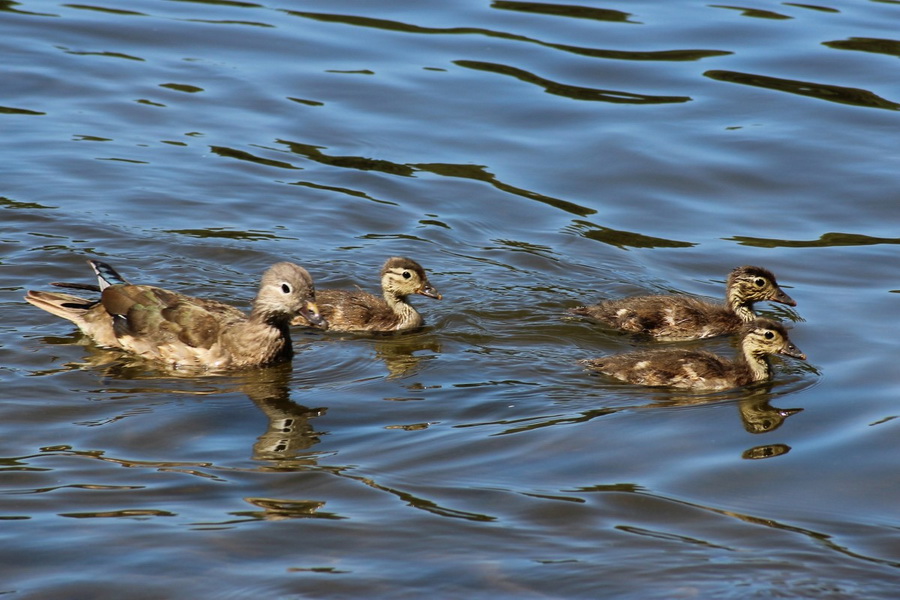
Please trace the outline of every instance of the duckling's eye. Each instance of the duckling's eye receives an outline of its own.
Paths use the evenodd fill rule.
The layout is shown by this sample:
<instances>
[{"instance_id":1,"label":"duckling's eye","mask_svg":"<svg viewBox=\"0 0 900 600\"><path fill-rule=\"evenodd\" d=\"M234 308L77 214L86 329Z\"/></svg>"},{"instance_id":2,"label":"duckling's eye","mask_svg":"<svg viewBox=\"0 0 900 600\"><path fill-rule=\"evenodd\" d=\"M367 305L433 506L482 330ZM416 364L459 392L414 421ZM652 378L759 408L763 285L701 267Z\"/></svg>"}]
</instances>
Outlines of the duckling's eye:
<instances>
[{"instance_id":1,"label":"duckling's eye","mask_svg":"<svg viewBox=\"0 0 900 600\"><path fill-rule=\"evenodd\" d=\"M286 294L290 294L292 290L291 286L287 283L282 283L281 288L283 293Z\"/></svg>"},{"instance_id":2,"label":"duckling's eye","mask_svg":"<svg viewBox=\"0 0 900 600\"><path fill-rule=\"evenodd\" d=\"M775 335L774 332L770 331L766 331L764 334L764 337L769 340L774 339Z\"/></svg>"},{"instance_id":3,"label":"duckling's eye","mask_svg":"<svg viewBox=\"0 0 900 600\"><path fill-rule=\"evenodd\" d=\"M753 281L755 286L760 288L764 287L766 283L765 279L761 278L757 278Z\"/></svg>"},{"instance_id":4,"label":"duckling's eye","mask_svg":"<svg viewBox=\"0 0 900 600\"><path fill-rule=\"evenodd\" d=\"M411 277L411 273L408 271L403 271L402 275L404 279L408 279Z\"/></svg>"}]
</instances>

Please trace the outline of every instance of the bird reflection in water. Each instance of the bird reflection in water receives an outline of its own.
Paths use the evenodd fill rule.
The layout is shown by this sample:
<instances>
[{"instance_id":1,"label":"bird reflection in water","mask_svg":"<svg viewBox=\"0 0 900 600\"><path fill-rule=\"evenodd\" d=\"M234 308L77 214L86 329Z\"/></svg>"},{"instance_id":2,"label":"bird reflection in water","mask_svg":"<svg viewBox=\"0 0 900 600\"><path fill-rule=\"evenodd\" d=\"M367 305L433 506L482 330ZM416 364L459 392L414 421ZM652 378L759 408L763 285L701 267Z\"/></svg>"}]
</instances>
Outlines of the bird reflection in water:
<instances>
[{"instance_id":1,"label":"bird reflection in water","mask_svg":"<svg viewBox=\"0 0 900 600\"><path fill-rule=\"evenodd\" d=\"M784 409L773 407L770 403L771 393L771 384L766 384L762 390L757 390L740 400L739 407L741 417L744 427L749 433L756 434L769 433L781 427L787 418L802 411L800 408L790 408ZM752 447L742 452L742 458L754 460L777 457L785 454L791 450L790 446L778 443Z\"/></svg>"},{"instance_id":2,"label":"bird reflection in water","mask_svg":"<svg viewBox=\"0 0 900 600\"><path fill-rule=\"evenodd\" d=\"M784 409L773 407L770 403L771 396L770 391L772 385L766 385L765 389L757 390L739 400L739 408L741 419L744 427L749 433L758 434L771 432L779 428L787 418L803 410L798 408Z\"/></svg>"},{"instance_id":3,"label":"bird reflection in water","mask_svg":"<svg viewBox=\"0 0 900 600\"><path fill-rule=\"evenodd\" d=\"M380 337L374 341L374 349L376 357L383 361L388 371L387 379L393 379L407 377L415 374L429 361L442 351L441 343L435 336L425 333L420 334Z\"/></svg>"},{"instance_id":4,"label":"bird reflection in water","mask_svg":"<svg viewBox=\"0 0 900 600\"><path fill-rule=\"evenodd\" d=\"M279 470L300 469L317 466L315 454L306 452L320 441L319 435L310 423L310 419L324 415L328 409L307 407L290 400L290 386L291 364L284 364L271 367L247 374L238 386L263 413L268 419L267 431L259 436L253 446L252 456L254 460L272 462L271 468Z\"/></svg>"},{"instance_id":5,"label":"bird reflection in water","mask_svg":"<svg viewBox=\"0 0 900 600\"><path fill-rule=\"evenodd\" d=\"M771 392L773 386L772 382L765 382L748 389L737 390L728 393L729 396L738 394L737 403L740 419L745 430L752 434L761 434L770 433L781 427L789 416L802 412L802 408L779 408L771 405L770 401L774 396ZM780 456L790 451L790 446L783 444L769 444L749 448L742 453L742 459L760 459ZM657 406L685 406L711 403L720 399L704 396L679 395L653 404Z\"/></svg>"}]
</instances>

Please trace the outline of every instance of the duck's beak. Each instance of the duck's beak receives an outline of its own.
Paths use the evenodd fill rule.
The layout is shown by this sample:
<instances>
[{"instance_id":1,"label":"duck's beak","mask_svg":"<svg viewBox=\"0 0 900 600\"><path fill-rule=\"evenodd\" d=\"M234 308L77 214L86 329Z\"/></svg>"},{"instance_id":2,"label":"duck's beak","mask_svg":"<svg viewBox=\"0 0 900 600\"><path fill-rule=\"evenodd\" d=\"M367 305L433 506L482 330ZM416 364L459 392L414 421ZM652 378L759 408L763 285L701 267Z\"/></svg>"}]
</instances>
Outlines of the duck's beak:
<instances>
[{"instance_id":1,"label":"duck's beak","mask_svg":"<svg viewBox=\"0 0 900 600\"><path fill-rule=\"evenodd\" d=\"M771 301L780 303L785 304L789 306L796 306L796 302L787 294L782 290L779 287Z\"/></svg>"},{"instance_id":2,"label":"duck's beak","mask_svg":"<svg viewBox=\"0 0 900 600\"><path fill-rule=\"evenodd\" d=\"M803 360L807 359L806 355L795 345L791 342L787 342L780 351L781 354L789 356Z\"/></svg>"},{"instance_id":3,"label":"duck's beak","mask_svg":"<svg viewBox=\"0 0 900 600\"><path fill-rule=\"evenodd\" d=\"M310 324L323 329L328 329L328 321L321 315L317 306L313 301L307 301L304 306L300 309L300 313Z\"/></svg>"},{"instance_id":4,"label":"duck's beak","mask_svg":"<svg viewBox=\"0 0 900 600\"><path fill-rule=\"evenodd\" d=\"M417 291L418 294L434 299L441 300L442 296L434 287L429 284L425 284L422 288Z\"/></svg>"}]
</instances>

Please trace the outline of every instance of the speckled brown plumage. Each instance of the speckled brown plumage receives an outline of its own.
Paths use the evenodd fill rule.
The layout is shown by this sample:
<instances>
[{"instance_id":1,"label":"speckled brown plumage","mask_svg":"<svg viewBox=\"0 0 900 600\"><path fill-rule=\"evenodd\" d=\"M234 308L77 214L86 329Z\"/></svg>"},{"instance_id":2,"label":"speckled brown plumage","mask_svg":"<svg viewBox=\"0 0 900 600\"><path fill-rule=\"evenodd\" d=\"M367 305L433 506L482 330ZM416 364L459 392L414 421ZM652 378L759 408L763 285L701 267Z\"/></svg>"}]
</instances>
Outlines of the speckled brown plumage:
<instances>
[{"instance_id":1,"label":"speckled brown plumage","mask_svg":"<svg viewBox=\"0 0 900 600\"><path fill-rule=\"evenodd\" d=\"M772 376L768 357L772 354L781 354L805 360L805 355L791 342L785 329L781 324L768 319L758 318L742 327L741 351L735 359L731 360L706 351L683 349L663 349L639 351L580 361L589 369L629 383L650 386L664 386L701 391L718 391L743 386L753 382L767 380Z\"/></svg>"},{"instance_id":2,"label":"speckled brown plumage","mask_svg":"<svg viewBox=\"0 0 900 600\"><path fill-rule=\"evenodd\" d=\"M736 333L744 323L752 321L755 317L752 308L754 303L760 301L779 302L793 307L797 303L779 287L773 274L764 268L752 266L743 266L734 269L729 275L726 287L726 304L716 303L701 298L684 295L649 295L605 301L593 306L583 306L571 309L570 313L591 318L611 327L628 332L647 335L661 341L674 341L698 339Z\"/></svg>"},{"instance_id":3,"label":"speckled brown plumage","mask_svg":"<svg viewBox=\"0 0 900 600\"><path fill-rule=\"evenodd\" d=\"M422 327L424 319L409 302L408 297L413 294L419 294L430 298L439 299L443 298L430 283L424 270L416 261L401 256L388 259L381 270L382 298L360 290L320 290L317 299L322 315L328 320L330 331L351 332L381 332L404 331ZM294 325L310 325L304 317L300 316L294 320Z\"/></svg>"},{"instance_id":4,"label":"speckled brown plumage","mask_svg":"<svg viewBox=\"0 0 900 600\"><path fill-rule=\"evenodd\" d=\"M73 322L99 345L128 351L149 359L163 362L174 368L191 367L219 370L263 365L288 358L293 354L288 323L296 314L304 314L312 321L323 323L316 307L314 286L306 270L294 264L285 262L275 264L265 272L249 315L225 303L183 295L153 286L128 284L110 267L98 261L89 261L100 279L101 300L91 301L65 293L29 291L25 299L31 304Z\"/></svg>"}]
</instances>

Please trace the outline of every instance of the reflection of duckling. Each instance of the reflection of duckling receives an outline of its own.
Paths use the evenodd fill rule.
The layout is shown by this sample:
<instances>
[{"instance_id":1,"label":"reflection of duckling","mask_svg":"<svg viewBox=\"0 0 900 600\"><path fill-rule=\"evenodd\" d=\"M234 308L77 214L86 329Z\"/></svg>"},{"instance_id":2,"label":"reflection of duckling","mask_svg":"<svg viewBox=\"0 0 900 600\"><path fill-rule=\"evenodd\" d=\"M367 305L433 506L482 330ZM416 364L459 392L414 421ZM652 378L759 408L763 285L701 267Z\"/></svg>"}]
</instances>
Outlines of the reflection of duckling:
<instances>
[{"instance_id":1,"label":"reflection of duckling","mask_svg":"<svg viewBox=\"0 0 900 600\"><path fill-rule=\"evenodd\" d=\"M735 360L728 360L709 352L694 350L660 350L640 351L581 361L588 368L630 383L652 386L666 386L703 391L719 391L770 379L771 373L768 355L778 353L806 360L805 355L789 340L786 329L780 324L768 319L760 318L744 326L742 331L741 352Z\"/></svg>"},{"instance_id":2,"label":"reflection of duckling","mask_svg":"<svg viewBox=\"0 0 900 600\"><path fill-rule=\"evenodd\" d=\"M778 429L787 418L802 411L802 409L782 409L771 406L768 400L769 396L766 392L761 394L753 394L741 399L739 403L739 409L743 426L749 433L758 434L767 433Z\"/></svg>"},{"instance_id":3,"label":"reflection of duckling","mask_svg":"<svg viewBox=\"0 0 900 600\"><path fill-rule=\"evenodd\" d=\"M388 379L413 376L427 361L434 359L436 354L440 354L442 350L441 342L434 335L427 334L416 336L383 336L375 341L373 347L376 357L384 362L388 372Z\"/></svg>"},{"instance_id":4,"label":"reflection of duckling","mask_svg":"<svg viewBox=\"0 0 900 600\"><path fill-rule=\"evenodd\" d=\"M773 274L762 267L743 266L734 269L729 275L726 287L726 304L713 303L700 298L684 295L650 295L606 301L596 305L577 307L569 310L573 314L590 317L615 328L634 333L641 333L660 340L673 341L705 338L738 332L743 324L756 318L751 308L756 301L770 301L795 306L796 302L779 287Z\"/></svg>"},{"instance_id":5,"label":"reflection of duckling","mask_svg":"<svg viewBox=\"0 0 900 600\"><path fill-rule=\"evenodd\" d=\"M152 286L127 284L111 267L98 261L89 261L100 281L101 297L99 301L90 301L65 293L29 291L25 299L32 304L76 324L82 332L102 346L124 350L177 367L197 367L223 369L258 366L289 358L293 354L289 326L291 318L299 314L318 324L324 323L315 304L315 292L312 280L306 270L292 263L276 263L265 272L249 316L232 306L216 301L191 297Z\"/></svg>"},{"instance_id":6,"label":"reflection of duckling","mask_svg":"<svg viewBox=\"0 0 900 600\"><path fill-rule=\"evenodd\" d=\"M784 444L773 444L760 446L747 449L742 454L742 459L757 460L775 457L783 455L790 451L791 447Z\"/></svg>"},{"instance_id":7,"label":"reflection of duckling","mask_svg":"<svg viewBox=\"0 0 900 600\"><path fill-rule=\"evenodd\" d=\"M320 290L316 296L323 315L327 320L330 330L344 332L372 331L377 332L402 331L419 328L423 325L423 318L408 301L408 295L419 294L430 298L439 299L443 298L430 283L424 270L416 261L402 257L391 257L381 269L381 283L383 291L383 298L358 290ZM308 320L301 316L292 321L296 325L310 325Z\"/></svg>"}]
</instances>

